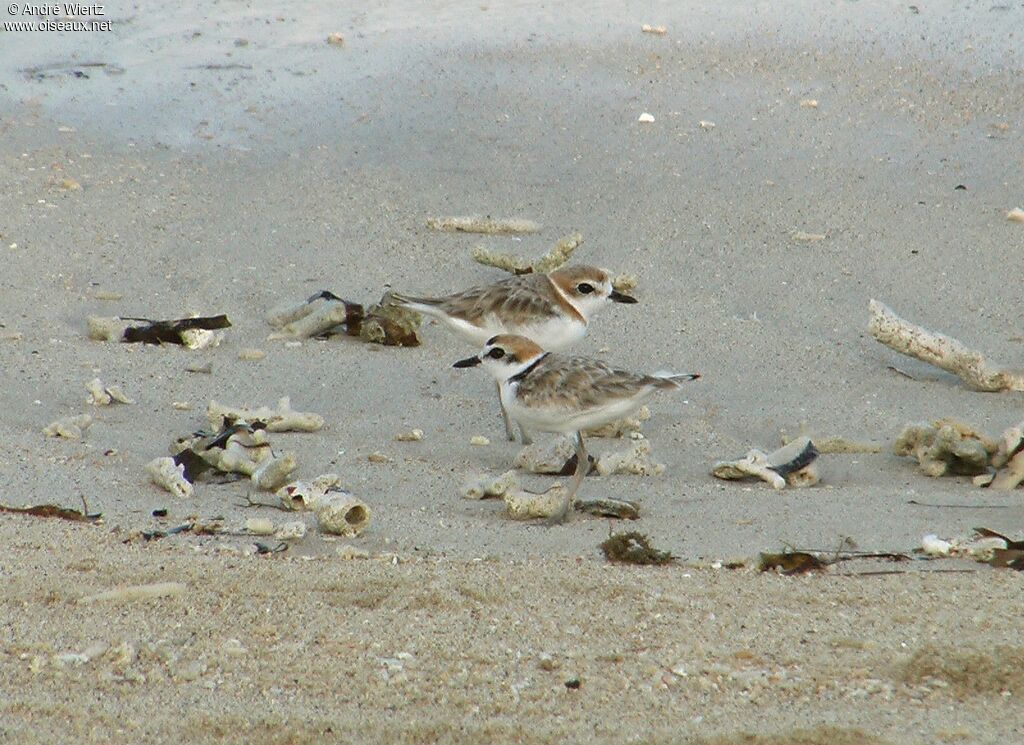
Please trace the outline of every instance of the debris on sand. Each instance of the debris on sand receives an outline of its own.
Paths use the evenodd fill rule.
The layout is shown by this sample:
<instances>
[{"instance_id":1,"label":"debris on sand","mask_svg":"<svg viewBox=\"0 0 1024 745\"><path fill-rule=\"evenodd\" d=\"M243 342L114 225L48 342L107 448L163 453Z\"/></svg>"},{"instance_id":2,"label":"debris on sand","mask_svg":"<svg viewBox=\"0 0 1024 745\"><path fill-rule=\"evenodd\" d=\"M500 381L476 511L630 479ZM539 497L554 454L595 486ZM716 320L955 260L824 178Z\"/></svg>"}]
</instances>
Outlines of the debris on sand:
<instances>
[{"instance_id":1,"label":"debris on sand","mask_svg":"<svg viewBox=\"0 0 1024 745\"><path fill-rule=\"evenodd\" d=\"M1000 533L983 527L976 527L972 537L944 539L935 534L927 534L922 537L921 544L917 552L933 558L941 558L952 557L969 558L996 566L1003 566L1007 552L1021 552L1024 547L1024 541L1015 541Z\"/></svg>"},{"instance_id":2,"label":"debris on sand","mask_svg":"<svg viewBox=\"0 0 1024 745\"><path fill-rule=\"evenodd\" d=\"M336 32L332 32L327 36L326 41L329 45L340 46L344 46L345 40L343 34Z\"/></svg>"},{"instance_id":3,"label":"debris on sand","mask_svg":"<svg viewBox=\"0 0 1024 745\"><path fill-rule=\"evenodd\" d=\"M583 244L582 234L576 233L559 240L548 253L539 259L529 260L504 253L492 251L482 246L478 246L472 250L471 257L476 261L486 266L492 266L517 275L532 273L547 273L555 270L567 263L574 251Z\"/></svg>"},{"instance_id":4,"label":"debris on sand","mask_svg":"<svg viewBox=\"0 0 1024 745\"><path fill-rule=\"evenodd\" d=\"M634 520L639 518L640 506L638 502L611 498L603 498L592 500L576 501L574 507L576 511L600 517L607 517Z\"/></svg>"},{"instance_id":5,"label":"debris on sand","mask_svg":"<svg viewBox=\"0 0 1024 745\"><path fill-rule=\"evenodd\" d=\"M518 469L537 474L556 475L566 476L575 473L576 465L575 445L569 437L561 437L545 445L533 444L523 447L513 461L513 466ZM652 460L650 443L645 439L634 440L631 447L622 451L604 453L598 457L587 455L592 465L588 473L595 472L603 476L614 475L640 475L644 476L659 475L664 472L665 466ZM629 420L621 420L613 424L623 427L629 427ZM602 427L605 436L615 436L612 432Z\"/></svg>"},{"instance_id":6,"label":"debris on sand","mask_svg":"<svg viewBox=\"0 0 1024 745\"><path fill-rule=\"evenodd\" d=\"M94 418L87 414L80 414L82 415L64 417L53 422L42 430L44 435L48 437L59 437L67 439L81 440L83 433L92 423Z\"/></svg>"},{"instance_id":7,"label":"debris on sand","mask_svg":"<svg viewBox=\"0 0 1024 745\"><path fill-rule=\"evenodd\" d=\"M867 330L876 340L900 353L923 361L954 374L974 389L987 392L1008 390L1024 391L1024 372L1007 369L986 359L980 352L969 349L957 339L916 326L901 318L885 305L873 299L868 303L871 316Z\"/></svg>"},{"instance_id":8,"label":"debris on sand","mask_svg":"<svg viewBox=\"0 0 1024 745\"><path fill-rule=\"evenodd\" d=\"M307 510L313 512L323 532L344 536L357 536L368 526L371 514L369 507L362 501L340 487L340 476L332 473L319 476L311 482L297 481L284 486L276 492L283 508L291 510Z\"/></svg>"},{"instance_id":9,"label":"debris on sand","mask_svg":"<svg viewBox=\"0 0 1024 745\"><path fill-rule=\"evenodd\" d=\"M426 222L427 227L434 230L449 232L463 232L495 235L500 234L519 234L540 232L541 228L539 224L533 221L519 218L499 219L489 217L471 216L456 216L454 217L436 217L428 218Z\"/></svg>"},{"instance_id":10,"label":"debris on sand","mask_svg":"<svg viewBox=\"0 0 1024 745\"><path fill-rule=\"evenodd\" d=\"M768 454L753 448L742 459L716 462L712 469L712 475L719 479L733 480L755 477L765 481L777 490L787 486L800 487L812 486L820 481L816 463L819 452L809 437L804 436L795 439L787 445Z\"/></svg>"},{"instance_id":11,"label":"debris on sand","mask_svg":"<svg viewBox=\"0 0 1024 745\"><path fill-rule=\"evenodd\" d=\"M514 468L537 474L569 475L564 472L567 461L575 455L575 447L572 441L566 437L562 437L547 445L532 444L522 448L513 461Z\"/></svg>"},{"instance_id":12,"label":"debris on sand","mask_svg":"<svg viewBox=\"0 0 1024 745\"><path fill-rule=\"evenodd\" d=\"M667 32L667 28L664 26L655 26L648 24L643 24L641 27L641 32L656 35L665 35Z\"/></svg>"},{"instance_id":13,"label":"debris on sand","mask_svg":"<svg viewBox=\"0 0 1024 745\"><path fill-rule=\"evenodd\" d=\"M664 472L665 468L664 464L654 462L651 457L651 443L646 440L640 440L635 443L632 448L622 452L615 452L603 454L598 459L596 465L597 472L603 476L619 474L648 476L659 475Z\"/></svg>"},{"instance_id":14,"label":"debris on sand","mask_svg":"<svg viewBox=\"0 0 1024 745\"><path fill-rule=\"evenodd\" d=\"M32 506L19 508L0 504L0 512L28 515L45 518L58 518L74 522L98 523L102 521L102 515L98 513L85 513L72 509L50 504Z\"/></svg>"},{"instance_id":15,"label":"debris on sand","mask_svg":"<svg viewBox=\"0 0 1024 745\"><path fill-rule=\"evenodd\" d=\"M803 108L817 109L819 107L819 103L817 99L802 99L799 104Z\"/></svg>"},{"instance_id":16,"label":"debris on sand","mask_svg":"<svg viewBox=\"0 0 1024 745\"><path fill-rule=\"evenodd\" d=\"M649 537L634 530L629 532L614 534L600 544L601 549L607 559L614 563L625 563L643 565L664 565L675 561L675 557L669 552L656 549L652 547Z\"/></svg>"},{"instance_id":17,"label":"debris on sand","mask_svg":"<svg viewBox=\"0 0 1024 745\"><path fill-rule=\"evenodd\" d=\"M422 324L421 314L393 303L389 300L388 293L385 293L380 302L370 306L367 310L358 334L362 340L387 346L415 347L421 344L419 330Z\"/></svg>"},{"instance_id":18,"label":"debris on sand","mask_svg":"<svg viewBox=\"0 0 1024 745\"><path fill-rule=\"evenodd\" d=\"M87 391L90 395L88 402L95 406L106 406L114 403L133 404L136 402L128 397L118 385L106 386L99 378L95 378L85 385Z\"/></svg>"},{"instance_id":19,"label":"debris on sand","mask_svg":"<svg viewBox=\"0 0 1024 745\"><path fill-rule=\"evenodd\" d=\"M395 435L394 440L400 442L414 442L423 441L424 432L420 429L413 429L408 431L399 433Z\"/></svg>"},{"instance_id":20,"label":"debris on sand","mask_svg":"<svg viewBox=\"0 0 1024 745\"><path fill-rule=\"evenodd\" d=\"M275 493L280 501L282 509L289 510L311 510L314 502L328 492L340 489L341 479L339 475L334 473L321 474L311 481L294 481L278 489Z\"/></svg>"},{"instance_id":21,"label":"debris on sand","mask_svg":"<svg viewBox=\"0 0 1024 745\"><path fill-rule=\"evenodd\" d=\"M466 499L479 500L503 497L506 493L519 489L519 481L513 469L497 476L485 476L471 480L461 490L462 497Z\"/></svg>"},{"instance_id":22,"label":"debris on sand","mask_svg":"<svg viewBox=\"0 0 1024 745\"><path fill-rule=\"evenodd\" d=\"M283 432L288 431L311 432L320 430L324 425L324 418L316 413L294 411L291 407L289 396L279 399L276 410L265 406L256 409L230 407L211 400L207 407L207 417L211 427L218 432L236 421L241 420L246 422L256 429L264 429L270 432Z\"/></svg>"},{"instance_id":23,"label":"debris on sand","mask_svg":"<svg viewBox=\"0 0 1024 745\"><path fill-rule=\"evenodd\" d=\"M815 571L824 571L827 565L813 554L801 551L791 551L782 553L761 553L758 566L759 571L764 572L774 571L786 575L800 574Z\"/></svg>"},{"instance_id":24,"label":"debris on sand","mask_svg":"<svg viewBox=\"0 0 1024 745\"><path fill-rule=\"evenodd\" d=\"M365 341L391 346L418 346L420 342L418 332L423 319L419 314L389 302L386 292L380 302L365 308L362 304L345 300L327 290L323 290L301 303L285 305L271 310L266 317L267 322L280 330L270 335L269 339L296 339L327 336L338 333L361 338Z\"/></svg>"},{"instance_id":25,"label":"debris on sand","mask_svg":"<svg viewBox=\"0 0 1024 745\"><path fill-rule=\"evenodd\" d=\"M655 117L651 114L647 112L644 112L639 115L637 122L642 123L655 123Z\"/></svg>"},{"instance_id":26,"label":"debris on sand","mask_svg":"<svg viewBox=\"0 0 1024 745\"><path fill-rule=\"evenodd\" d=\"M332 332L340 327L349 335L357 336L366 312L361 304L344 300L328 290L322 290L301 303L290 303L273 309L267 313L265 320L280 331L270 335L269 340L319 337Z\"/></svg>"},{"instance_id":27,"label":"debris on sand","mask_svg":"<svg viewBox=\"0 0 1024 745\"><path fill-rule=\"evenodd\" d=\"M947 475L968 475L973 476L987 473L992 456L999 450L999 444L968 426L952 419L943 419L932 422L907 425L892 445L895 455L916 457L922 472L931 477L939 477Z\"/></svg>"},{"instance_id":28,"label":"debris on sand","mask_svg":"<svg viewBox=\"0 0 1024 745\"><path fill-rule=\"evenodd\" d=\"M973 481L975 485L986 487L996 490L1014 490L1024 479L1024 422L1018 425L1007 429L999 439L997 450L991 459L991 465L996 471L976 476Z\"/></svg>"},{"instance_id":29,"label":"debris on sand","mask_svg":"<svg viewBox=\"0 0 1024 745\"><path fill-rule=\"evenodd\" d=\"M194 486L185 476L185 464L177 463L173 457L158 457L149 462L145 468L154 483L169 492L180 498L189 498L194 496Z\"/></svg>"},{"instance_id":30,"label":"debris on sand","mask_svg":"<svg viewBox=\"0 0 1024 745\"><path fill-rule=\"evenodd\" d=\"M90 339L98 341L115 341L129 343L162 344L166 343L180 345L193 350L219 345L224 333L216 333L220 329L228 328L232 325L225 314L207 317L198 317L161 321L154 321L149 319L124 317L101 317L91 316L87 319Z\"/></svg>"},{"instance_id":31,"label":"debris on sand","mask_svg":"<svg viewBox=\"0 0 1024 745\"><path fill-rule=\"evenodd\" d=\"M800 242L818 242L826 239L826 234L820 233L810 233L802 231L796 231L791 234L793 240Z\"/></svg>"},{"instance_id":32,"label":"debris on sand","mask_svg":"<svg viewBox=\"0 0 1024 745\"><path fill-rule=\"evenodd\" d=\"M313 501L313 510L322 531L330 534L353 537L358 535L369 525L370 515L370 509L363 501L344 491L330 491Z\"/></svg>"},{"instance_id":33,"label":"debris on sand","mask_svg":"<svg viewBox=\"0 0 1024 745\"><path fill-rule=\"evenodd\" d=\"M526 520L538 518L551 518L560 512L564 507L566 496L566 488L561 484L554 484L542 493L536 493L523 490L512 490L504 494L504 500L508 515L515 520Z\"/></svg>"},{"instance_id":34,"label":"debris on sand","mask_svg":"<svg viewBox=\"0 0 1024 745\"><path fill-rule=\"evenodd\" d=\"M1008 220L1020 223L1024 223L1024 209L1018 208L1014 208L1008 212L1006 216Z\"/></svg>"},{"instance_id":35,"label":"debris on sand","mask_svg":"<svg viewBox=\"0 0 1024 745\"><path fill-rule=\"evenodd\" d=\"M485 447L491 445L490 440L486 436L480 435L475 435L470 438L469 443L470 445L478 447Z\"/></svg>"}]
</instances>

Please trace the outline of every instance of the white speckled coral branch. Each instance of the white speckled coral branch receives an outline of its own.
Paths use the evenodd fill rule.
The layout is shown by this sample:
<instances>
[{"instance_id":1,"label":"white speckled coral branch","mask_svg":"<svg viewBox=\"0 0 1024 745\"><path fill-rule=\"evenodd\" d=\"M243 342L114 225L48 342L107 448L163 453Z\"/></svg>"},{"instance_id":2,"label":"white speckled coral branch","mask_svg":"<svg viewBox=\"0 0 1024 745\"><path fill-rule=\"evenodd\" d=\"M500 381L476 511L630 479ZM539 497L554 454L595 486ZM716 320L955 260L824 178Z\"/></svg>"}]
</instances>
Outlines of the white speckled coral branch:
<instances>
[{"instance_id":1,"label":"white speckled coral branch","mask_svg":"<svg viewBox=\"0 0 1024 745\"><path fill-rule=\"evenodd\" d=\"M982 353L968 348L957 339L931 331L907 322L882 303L873 299L868 303L871 316L867 329L875 339L898 352L926 362L956 375L972 388L987 392L1008 390L1024 391L1024 372L1006 369L988 361Z\"/></svg>"}]
</instances>

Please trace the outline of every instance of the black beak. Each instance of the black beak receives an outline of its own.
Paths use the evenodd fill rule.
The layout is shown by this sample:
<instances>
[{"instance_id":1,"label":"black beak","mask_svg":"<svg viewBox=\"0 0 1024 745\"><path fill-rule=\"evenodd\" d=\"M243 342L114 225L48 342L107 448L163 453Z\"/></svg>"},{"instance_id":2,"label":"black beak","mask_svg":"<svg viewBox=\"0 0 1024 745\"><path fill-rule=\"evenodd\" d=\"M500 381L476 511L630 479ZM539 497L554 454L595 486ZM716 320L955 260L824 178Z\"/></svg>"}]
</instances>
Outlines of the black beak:
<instances>
[{"instance_id":1,"label":"black beak","mask_svg":"<svg viewBox=\"0 0 1024 745\"><path fill-rule=\"evenodd\" d=\"M458 368L464 368L473 367L479 365L481 361L478 356L473 356L458 361L453 364L453 367Z\"/></svg>"},{"instance_id":2,"label":"black beak","mask_svg":"<svg viewBox=\"0 0 1024 745\"><path fill-rule=\"evenodd\" d=\"M634 304L638 302L637 298L621 293L615 289L610 293L609 297L612 301L627 304Z\"/></svg>"}]
</instances>

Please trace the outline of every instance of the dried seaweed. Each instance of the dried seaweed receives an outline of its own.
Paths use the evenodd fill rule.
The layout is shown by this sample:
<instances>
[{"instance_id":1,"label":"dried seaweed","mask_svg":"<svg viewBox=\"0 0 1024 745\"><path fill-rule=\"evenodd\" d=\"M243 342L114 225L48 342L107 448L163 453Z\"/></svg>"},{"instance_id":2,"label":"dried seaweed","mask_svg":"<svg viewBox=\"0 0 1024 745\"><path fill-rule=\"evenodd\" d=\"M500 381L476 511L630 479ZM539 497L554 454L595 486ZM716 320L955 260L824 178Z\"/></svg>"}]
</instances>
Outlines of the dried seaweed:
<instances>
[{"instance_id":1,"label":"dried seaweed","mask_svg":"<svg viewBox=\"0 0 1024 745\"><path fill-rule=\"evenodd\" d=\"M613 534L599 545L601 549L607 559L614 563L625 563L641 565L664 565L675 561L675 557L669 552L656 549L651 546L648 536L635 531Z\"/></svg>"},{"instance_id":2,"label":"dried seaweed","mask_svg":"<svg viewBox=\"0 0 1024 745\"><path fill-rule=\"evenodd\" d=\"M785 575L801 574L807 572L824 570L826 566L824 562L811 553L800 551L779 553L761 553L758 566L761 572L777 571Z\"/></svg>"},{"instance_id":3,"label":"dried seaweed","mask_svg":"<svg viewBox=\"0 0 1024 745\"><path fill-rule=\"evenodd\" d=\"M147 325L129 327L124 330L121 340L127 343L136 343L157 344L168 343L180 345L188 345L188 340L183 333L192 330L216 330L230 327L231 323L225 314L220 314L215 316L190 318L160 321L143 318L122 317L122 320L141 322Z\"/></svg>"},{"instance_id":4,"label":"dried seaweed","mask_svg":"<svg viewBox=\"0 0 1024 745\"><path fill-rule=\"evenodd\" d=\"M1020 571L1024 571L1024 550L1006 548L1008 549L994 549L992 557L988 563L992 566L998 568L1008 568Z\"/></svg>"},{"instance_id":5,"label":"dried seaweed","mask_svg":"<svg viewBox=\"0 0 1024 745\"><path fill-rule=\"evenodd\" d=\"M1012 550L1024 550L1024 541L1015 541L1002 534L990 529L982 527L975 527L973 530L979 535L985 537L991 537L1001 539L1006 543L1006 548Z\"/></svg>"},{"instance_id":6,"label":"dried seaweed","mask_svg":"<svg viewBox=\"0 0 1024 745\"><path fill-rule=\"evenodd\" d=\"M0 512L23 514L46 518L58 518L76 522L97 523L102 520L102 513L84 513L80 511L51 504L41 505L20 508L0 504Z\"/></svg>"},{"instance_id":7,"label":"dried seaweed","mask_svg":"<svg viewBox=\"0 0 1024 745\"><path fill-rule=\"evenodd\" d=\"M595 500L577 501L574 506L575 510L581 512L601 517L608 517L633 520L638 519L640 507L639 503L633 501L610 498L604 498Z\"/></svg>"}]
</instances>

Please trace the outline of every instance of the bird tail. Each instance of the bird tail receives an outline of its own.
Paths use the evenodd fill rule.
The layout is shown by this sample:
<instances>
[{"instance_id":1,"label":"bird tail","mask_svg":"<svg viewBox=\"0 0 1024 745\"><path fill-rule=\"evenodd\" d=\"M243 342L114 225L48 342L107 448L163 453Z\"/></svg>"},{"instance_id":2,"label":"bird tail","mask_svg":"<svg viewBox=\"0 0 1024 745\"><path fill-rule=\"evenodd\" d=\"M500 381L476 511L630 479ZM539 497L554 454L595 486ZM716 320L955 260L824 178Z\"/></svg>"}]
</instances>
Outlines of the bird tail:
<instances>
[{"instance_id":1,"label":"bird tail","mask_svg":"<svg viewBox=\"0 0 1024 745\"><path fill-rule=\"evenodd\" d=\"M443 300L436 298L412 296L390 291L385 294L383 304L388 305L393 305L406 308L429 315L437 313L437 307Z\"/></svg>"},{"instance_id":2,"label":"bird tail","mask_svg":"<svg viewBox=\"0 0 1024 745\"><path fill-rule=\"evenodd\" d=\"M697 380L701 378L701 374L681 374L664 371L659 371L651 376L653 382L656 387L666 389L675 389L681 387L681 383Z\"/></svg>"}]
</instances>

